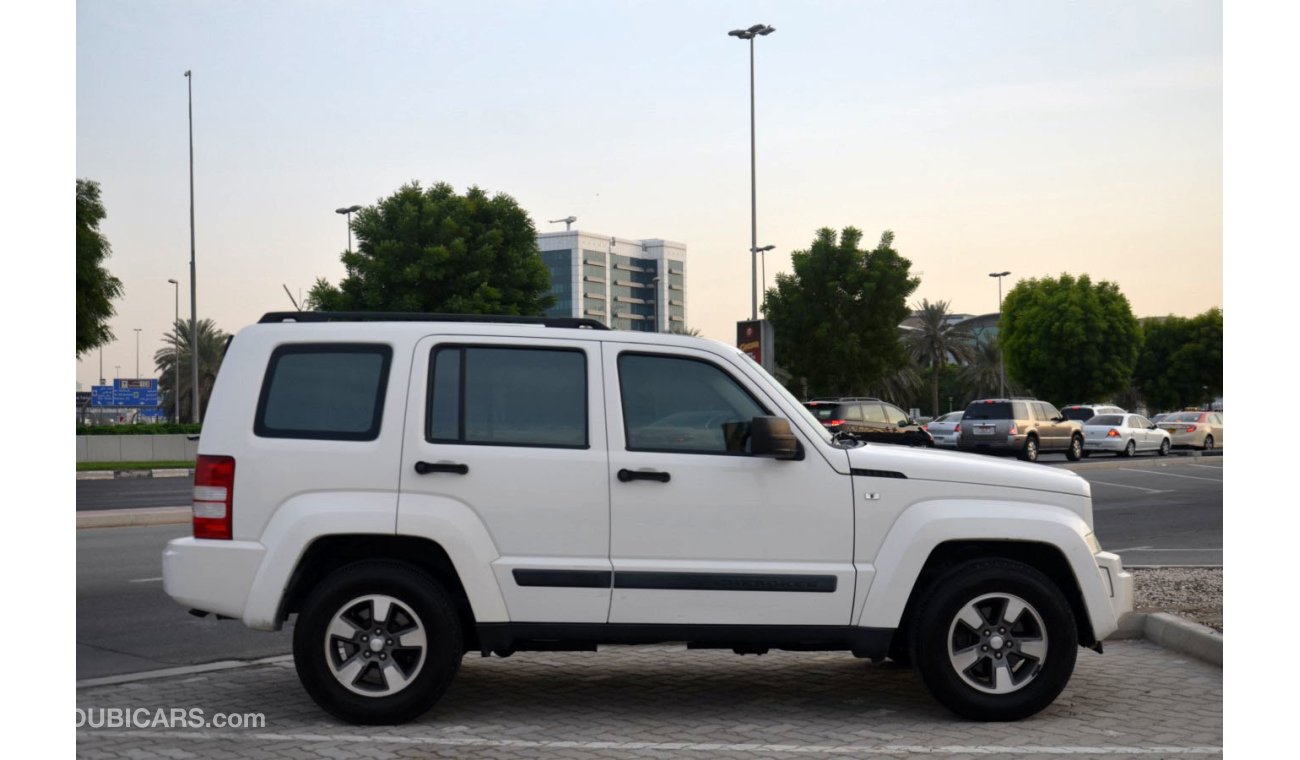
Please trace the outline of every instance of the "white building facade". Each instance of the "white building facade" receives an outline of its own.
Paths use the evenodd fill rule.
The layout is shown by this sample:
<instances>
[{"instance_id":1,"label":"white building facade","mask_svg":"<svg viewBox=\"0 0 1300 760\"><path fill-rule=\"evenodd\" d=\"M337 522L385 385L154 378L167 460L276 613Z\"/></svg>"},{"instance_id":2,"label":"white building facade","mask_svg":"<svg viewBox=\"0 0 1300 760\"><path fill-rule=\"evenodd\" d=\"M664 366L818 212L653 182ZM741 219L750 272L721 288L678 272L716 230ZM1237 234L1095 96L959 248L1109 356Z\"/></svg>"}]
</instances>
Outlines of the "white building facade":
<instances>
[{"instance_id":1,"label":"white building facade","mask_svg":"<svg viewBox=\"0 0 1300 760\"><path fill-rule=\"evenodd\" d=\"M685 332L686 245L659 239L629 239L574 230L538 234L538 245L551 277L551 292L556 302L546 315L596 319L613 329L653 332Z\"/></svg>"}]
</instances>

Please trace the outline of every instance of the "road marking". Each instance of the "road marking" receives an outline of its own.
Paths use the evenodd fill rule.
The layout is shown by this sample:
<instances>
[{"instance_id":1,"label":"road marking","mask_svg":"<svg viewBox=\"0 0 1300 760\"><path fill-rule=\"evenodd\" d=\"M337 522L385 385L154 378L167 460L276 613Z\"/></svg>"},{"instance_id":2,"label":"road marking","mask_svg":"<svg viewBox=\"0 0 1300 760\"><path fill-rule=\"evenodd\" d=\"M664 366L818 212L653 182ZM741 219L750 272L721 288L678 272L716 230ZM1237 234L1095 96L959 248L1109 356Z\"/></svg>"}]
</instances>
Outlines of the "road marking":
<instances>
[{"instance_id":1,"label":"road marking","mask_svg":"<svg viewBox=\"0 0 1300 760\"><path fill-rule=\"evenodd\" d=\"M1150 493L1169 493L1175 491L1168 489L1153 489L1142 487L1095 480L1088 481L1093 484L1107 485L1112 486L1137 490L1141 490Z\"/></svg>"},{"instance_id":2,"label":"road marking","mask_svg":"<svg viewBox=\"0 0 1300 760\"><path fill-rule=\"evenodd\" d=\"M1174 473L1159 472L1151 470L1128 468L1118 468L1123 471L1136 472L1147 474L1153 474L1171 477L1175 477L1198 480L1217 483L1223 483L1222 479L1207 478L1203 477L1182 475Z\"/></svg>"},{"instance_id":3,"label":"road marking","mask_svg":"<svg viewBox=\"0 0 1300 760\"><path fill-rule=\"evenodd\" d=\"M139 583L158 582L164 579L161 577L155 577L151 578L134 579L127 581L130 583Z\"/></svg>"},{"instance_id":4,"label":"road marking","mask_svg":"<svg viewBox=\"0 0 1300 760\"><path fill-rule=\"evenodd\" d=\"M1193 464L1189 464L1185 466L1196 467L1221 471L1224 469L1223 465L1219 465L1217 466L1213 465Z\"/></svg>"},{"instance_id":5,"label":"road marking","mask_svg":"<svg viewBox=\"0 0 1300 760\"><path fill-rule=\"evenodd\" d=\"M418 736L250 732L113 730L102 733L106 736L117 737L267 742L376 744L493 748L682 752L783 753L841 755L890 755L905 756L915 754L942 755L998 754L1025 755L1222 755L1222 746L1063 746L1041 745L1015 746L993 745L956 746L908 745L820 745L702 742L664 742L496 739L472 737ZM78 738L92 736L96 732L78 730Z\"/></svg>"},{"instance_id":6,"label":"road marking","mask_svg":"<svg viewBox=\"0 0 1300 760\"><path fill-rule=\"evenodd\" d=\"M1119 553L1143 550L1151 549L1151 546L1146 546L1129 547L1120 549L1115 549L1107 550L1115 553Z\"/></svg>"}]
</instances>

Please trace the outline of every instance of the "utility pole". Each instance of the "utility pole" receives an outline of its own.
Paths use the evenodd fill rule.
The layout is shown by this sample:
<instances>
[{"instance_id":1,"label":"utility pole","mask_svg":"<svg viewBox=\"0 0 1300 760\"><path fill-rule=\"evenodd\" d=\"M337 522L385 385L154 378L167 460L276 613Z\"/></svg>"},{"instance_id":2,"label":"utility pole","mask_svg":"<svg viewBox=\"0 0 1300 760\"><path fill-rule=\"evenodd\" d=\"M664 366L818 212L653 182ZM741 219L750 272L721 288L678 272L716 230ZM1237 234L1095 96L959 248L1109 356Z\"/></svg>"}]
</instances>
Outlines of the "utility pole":
<instances>
[{"instance_id":1,"label":"utility pole","mask_svg":"<svg viewBox=\"0 0 1300 760\"><path fill-rule=\"evenodd\" d=\"M186 70L184 74L187 80L187 97L189 132L189 178L190 200L190 238L191 248L190 271L191 309L190 332L192 379L191 406L192 422L200 423L199 384L199 351L197 329L196 284L195 242L194 181L193 158L192 75L190 70Z\"/></svg>"}]
</instances>

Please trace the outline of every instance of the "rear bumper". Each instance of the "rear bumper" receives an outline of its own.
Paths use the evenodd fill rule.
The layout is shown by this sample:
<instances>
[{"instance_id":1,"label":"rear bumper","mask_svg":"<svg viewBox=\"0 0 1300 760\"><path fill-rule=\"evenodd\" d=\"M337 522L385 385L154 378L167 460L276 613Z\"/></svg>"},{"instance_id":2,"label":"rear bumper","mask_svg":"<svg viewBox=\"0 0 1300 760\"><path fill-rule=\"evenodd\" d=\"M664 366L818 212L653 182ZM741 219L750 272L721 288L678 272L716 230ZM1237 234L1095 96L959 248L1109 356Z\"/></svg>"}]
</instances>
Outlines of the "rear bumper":
<instances>
[{"instance_id":1,"label":"rear bumper","mask_svg":"<svg viewBox=\"0 0 1300 760\"><path fill-rule=\"evenodd\" d=\"M1085 451L1102 451L1123 452L1127 443L1127 439L1119 438L1102 437L1100 438L1085 438L1083 447Z\"/></svg>"},{"instance_id":2,"label":"rear bumper","mask_svg":"<svg viewBox=\"0 0 1300 760\"><path fill-rule=\"evenodd\" d=\"M265 553L265 547L259 542L199 539L187 537L173 540L167 544L162 556L163 584L164 591L183 607L200 610L242 620L248 595Z\"/></svg>"},{"instance_id":3,"label":"rear bumper","mask_svg":"<svg viewBox=\"0 0 1300 760\"><path fill-rule=\"evenodd\" d=\"M1008 453L1019 452L1024 446L1026 436L1022 434L1011 436L1005 435L979 436L969 435L963 432L958 442L958 448L962 451L984 451L996 453Z\"/></svg>"},{"instance_id":4,"label":"rear bumper","mask_svg":"<svg viewBox=\"0 0 1300 760\"><path fill-rule=\"evenodd\" d=\"M960 434L954 433L931 433L933 438L934 446L946 448L956 448L959 444Z\"/></svg>"}]
</instances>

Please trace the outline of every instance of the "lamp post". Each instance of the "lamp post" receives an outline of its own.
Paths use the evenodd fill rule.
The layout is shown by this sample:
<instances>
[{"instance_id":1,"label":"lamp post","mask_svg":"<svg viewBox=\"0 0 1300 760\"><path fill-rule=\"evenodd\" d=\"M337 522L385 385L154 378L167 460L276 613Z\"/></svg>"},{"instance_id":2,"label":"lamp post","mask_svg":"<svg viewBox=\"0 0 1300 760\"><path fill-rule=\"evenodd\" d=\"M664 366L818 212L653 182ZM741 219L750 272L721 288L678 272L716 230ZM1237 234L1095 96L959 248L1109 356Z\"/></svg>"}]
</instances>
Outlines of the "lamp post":
<instances>
[{"instance_id":1,"label":"lamp post","mask_svg":"<svg viewBox=\"0 0 1300 760\"><path fill-rule=\"evenodd\" d=\"M997 279L998 285L999 347L1000 373L1000 393L1002 397L1006 398L1005 361L1001 346L1000 326L1002 305L1002 297L1001 288L1002 278L1010 274L1010 271L1002 271L1004 272L989 273L989 277Z\"/></svg>"},{"instance_id":2,"label":"lamp post","mask_svg":"<svg viewBox=\"0 0 1300 760\"><path fill-rule=\"evenodd\" d=\"M174 285L175 298L173 340L174 348L174 386L173 390L174 402L174 422L179 424L179 404L180 394L179 381L180 373L179 334L180 330L179 315L179 280L169 278L168 282Z\"/></svg>"},{"instance_id":3,"label":"lamp post","mask_svg":"<svg viewBox=\"0 0 1300 760\"><path fill-rule=\"evenodd\" d=\"M139 367L139 343L141 328L132 328L136 334L136 363L135 376L138 380L140 376Z\"/></svg>"},{"instance_id":4,"label":"lamp post","mask_svg":"<svg viewBox=\"0 0 1300 760\"><path fill-rule=\"evenodd\" d=\"M752 306L750 319L757 319L757 278L756 191L755 109L754 64L754 48L753 41L756 36L766 36L775 31L774 27L763 24L757 24L747 29L731 30L728 35L750 42L751 147L751 294Z\"/></svg>"},{"instance_id":5,"label":"lamp post","mask_svg":"<svg viewBox=\"0 0 1300 760\"><path fill-rule=\"evenodd\" d=\"M351 233L351 214L361 209L360 205L353 205L348 207L336 209L336 213L348 216L347 217L348 239L347 253L351 253L351 242L352 238Z\"/></svg>"},{"instance_id":6,"label":"lamp post","mask_svg":"<svg viewBox=\"0 0 1300 760\"><path fill-rule=\"evenodd\" d=\"M775 248L774 244L755 249L757 253L762 254L762 270L761 275L762 291L765 296L766 285L765 262L765 253ZM764 317L765 315L765 308L764 310Z\"/></svg>"},{"instance_id":7,"label":"lamp post","mask_svg":"<svg viewBox=\"0 0 1300 760\"><path fill-rule=\"evenodd\" d=\"M193 139L192 98L192 75L190 70L186 70L184 74L187 80L187 102L189 134L190 234L191 249L190 272L191 316L190 320L192 383L192 422L201 423L198 392L199 384L199 358L197 328L196 285L194 201Z\"/></svg>"}]
</instances>

